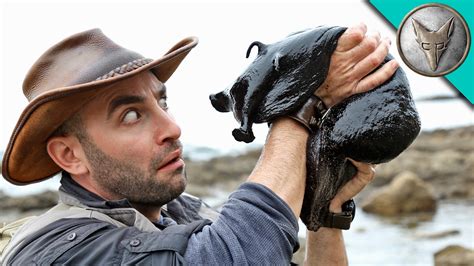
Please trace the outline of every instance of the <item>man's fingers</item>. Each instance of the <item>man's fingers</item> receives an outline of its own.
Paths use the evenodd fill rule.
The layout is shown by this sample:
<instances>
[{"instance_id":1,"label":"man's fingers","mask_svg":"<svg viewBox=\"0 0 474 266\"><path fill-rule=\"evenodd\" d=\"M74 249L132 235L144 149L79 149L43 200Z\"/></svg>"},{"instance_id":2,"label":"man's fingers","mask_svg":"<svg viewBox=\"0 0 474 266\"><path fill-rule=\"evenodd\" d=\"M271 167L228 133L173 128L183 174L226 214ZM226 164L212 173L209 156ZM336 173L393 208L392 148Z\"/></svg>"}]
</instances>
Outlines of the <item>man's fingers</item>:
<instances>
[{"instance_id":1,"label":"man's fingers","mask_svg":"<svg viewBox=\"0 0 474 266\"><path fill-rule=\"evenodd\" d=\"M358 167L358 171L356 175L350 180L339 190L334 199L334 204L339 205L355 196L361 191L374 179L375 175L375 168L372 166L366 169L360 169L365 167L363 167Z\"/></svg>"},{"instance_id":2,"label":"man's fingers","mask_svg":"<svg viewBox=\"0 0 474 266\"><path fill-rule=\"evenodd\" d=\"M380 85L389 79L395 72L399 66L397 60L391 60L385 64L380 68L374 72L364 78L360 81L358 83L354 90L353 94L356 94L368 91Z\"/></svg>"},{"instance_id":3,"label":"man's fingers","mask_svg":"<svg viewBox=\"0 0 474 266\"><path fill-rule=\"evenodd\" d=\"M375 165L366 163L358 162L350 158L347 159L356 167L358 171L354 179L360 178L366 184L362 184L365 185L372 181L375 176Z\"/></svg>"},{"instance_id":4,"label":"man's fingers","mask_svg":"<svg viewBox=\"0 0 474 266\"><path fill-rule=\"evenodd\" d=\"M351 49L356 46L363 40L365 35L367 31L367 28L365 24L361 23L359 24L351 27L347 29L345 33L339 38L337 48L336 46L336 51L341 52L343 52Z\"/></svg>"},{"instance_id":5,"label":"man's fingers","mask_svg":"<svg viewBox=\"0 0 474 266\"><path fill-rule=\"evenodd\" d=\"M368 56L378 49L381 43L380 39L381 39L380 33L379 32L375 32L365 37L364 38L359 44L349 51L348 52L348 57L352 62L356 63L360 61Z\"/></svg>"},{"instance_id":6,"label":"man's fingers","mask_svg":"<svg viewBox=\"0 0 474 266\"><path fill-rule=\"evenodd\" d=\"M350 158L346 158L357 168L357 172L355 176L344 185L338 192L335 197L331 202L331 205L335 208L334 206L339 206L346 201L352 198L356 195L370 183L374 179L375 175L375 165L365 163L357 162ZM330 205L330 209L332 208Z\"/></svg>"},{"instance_id":7,"label":"man's fingers","mask_svg":"<svg viewBox=\"0 0 474 266\"><path fill-rule=\"evenodd\" d=\"M352 75L357 78L361 79L366 76L380 65L388 54L390 42L389 39L385 39L379 43L375 50L361 60L354 66Z\"/></svg>"}]
</instances>

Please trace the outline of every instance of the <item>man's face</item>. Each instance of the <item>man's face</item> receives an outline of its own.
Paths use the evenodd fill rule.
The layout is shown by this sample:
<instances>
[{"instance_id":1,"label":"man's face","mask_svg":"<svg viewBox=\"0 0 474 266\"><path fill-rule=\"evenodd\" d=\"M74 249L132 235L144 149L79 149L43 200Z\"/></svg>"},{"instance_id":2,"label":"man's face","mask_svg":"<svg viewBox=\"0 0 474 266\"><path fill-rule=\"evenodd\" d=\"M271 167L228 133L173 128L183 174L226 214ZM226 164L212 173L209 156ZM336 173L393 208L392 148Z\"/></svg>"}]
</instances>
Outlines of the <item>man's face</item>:
<instances>
[{"instance_id":1,"label":"man's face","mask_svg":"<svg viewBox=\"0 0 474 266\"><path fill-rule=\"evenodd\" d=\"M186 182L183 160L181 158L182 148L179 139L181 132L174 120L167 111L166 98L166 88L154 75L148 71L118 83L104 93L95 98L82 109L81 113L82 123L85 130L85 136L78 136L87 158L93 182L110 197L115 199L126 198L131 202L143 205L161 206L180 195L185 190Z\"/></svg>"}]
</instances>

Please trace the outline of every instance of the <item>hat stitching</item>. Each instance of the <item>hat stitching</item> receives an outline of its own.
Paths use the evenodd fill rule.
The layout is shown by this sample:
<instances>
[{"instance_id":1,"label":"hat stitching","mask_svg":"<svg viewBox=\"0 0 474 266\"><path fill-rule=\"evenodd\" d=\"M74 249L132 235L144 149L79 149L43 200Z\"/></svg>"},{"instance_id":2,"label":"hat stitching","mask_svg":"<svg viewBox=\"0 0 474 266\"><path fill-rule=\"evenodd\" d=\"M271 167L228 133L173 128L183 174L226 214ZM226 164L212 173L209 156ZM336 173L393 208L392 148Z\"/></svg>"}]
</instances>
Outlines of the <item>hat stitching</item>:
<instances>
[{"instance_id":1,"label":"hat stitching","mask_svg":"<svg viewBox=\"0 0 474 266\"><path fill-rule=\"evenodd\" d=\"M137 59L130 62L121 66L116 68L108 73L96 79L96 81L106 79L132 71L136 69L153 61L152 59L143 58L141 59Z\"/></svg>"}]
</instances>

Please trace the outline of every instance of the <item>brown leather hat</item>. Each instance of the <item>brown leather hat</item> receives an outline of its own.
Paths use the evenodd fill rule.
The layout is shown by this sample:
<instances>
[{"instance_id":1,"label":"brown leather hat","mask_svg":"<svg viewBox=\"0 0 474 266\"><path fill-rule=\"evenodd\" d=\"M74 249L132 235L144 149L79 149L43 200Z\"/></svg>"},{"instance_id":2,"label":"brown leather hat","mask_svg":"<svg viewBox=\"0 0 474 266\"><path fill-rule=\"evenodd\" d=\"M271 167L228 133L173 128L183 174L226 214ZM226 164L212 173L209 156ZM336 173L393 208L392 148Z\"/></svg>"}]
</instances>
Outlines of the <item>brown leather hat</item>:
<instances>
[{"instance_id":1,"label":"brown leather hat","mask_svg":"<svg viewBox=\"0 0 474 266\"><path fill-rule=\"evenodd\" d=\"M4 178L14 184L23 185L44 180L52 176L62 170L51 159L48 154L46 148L47 141L51 134L82 106L97 94L116 82L148 70L155 74L161 82L166 82L189 52L193 48L197 45L197 38L191 37L182 40L172 47L164 56L155 60L147 59L139 54L121 47L109 39L98 28L76 34L58 43L43 54L30 69L23 83L23 91L29 102L19 119L11 137L3 158L2 167L2 174Z\"/></svg>"}]
</instances>

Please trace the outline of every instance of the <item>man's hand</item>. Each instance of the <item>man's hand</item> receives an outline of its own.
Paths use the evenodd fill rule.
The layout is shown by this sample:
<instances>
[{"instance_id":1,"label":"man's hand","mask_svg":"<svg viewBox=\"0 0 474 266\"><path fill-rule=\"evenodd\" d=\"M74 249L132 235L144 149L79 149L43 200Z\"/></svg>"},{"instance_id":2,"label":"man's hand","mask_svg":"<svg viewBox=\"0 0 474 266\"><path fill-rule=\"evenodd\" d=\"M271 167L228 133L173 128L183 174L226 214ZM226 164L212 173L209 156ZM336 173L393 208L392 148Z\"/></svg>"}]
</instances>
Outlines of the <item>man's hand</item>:
<instances>
[{"instance_id":1,"label":"man's hand","mask_svg":"<svg viewBox=\"0 0 474 266\"><path fill-rule=\"evenodd\" d=\"M379 32L370 36L366 35L367 29L366 25L362 23L358 25L348 28L344 34L339 38L337 47L331 58L328 74L325 81L314 93L321 98L328 108L335 105L344 99L352 95L368 91L373 89L387 80L392 76L398 67L398 63L394 60L388 62L374 73L370 73L381 64L386 56L391 42L388 38L381 39Z\"/></svg>"},{"instance_id":2,"label":"man's hand","mask_svg":"<svg viewBox=\"0 0 474 266\"><path fill-rule=\"evenodd\" d=\"M321 227L317 232L307 230L306 256L305 259L305 265L348 265L348 261L343 238L342 231L338 229ZM356 195L368 184L372 181L375 175L375 170L374 165L358 162L348 158L356 167L358 172L353 178L340 189L330 204L329 210L334 213L340 213L342 204Z\"/></svg>"},{"instance_id":3,"label":"man's hand","mask_svg":"<svg viewBox=\"0 0 474 266\"><path fill-rule=\"evenodd\" d=\"M375 175L375 165L359 162L353 160L348 158L353 164L357 168L357 172L355 176L340 189L334 198L330 202L329 210L334 213L340 213L342 204L347 201L351 199L355 196L367 185L374 179Z\"/></svg>"}]
</instances>

